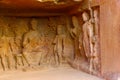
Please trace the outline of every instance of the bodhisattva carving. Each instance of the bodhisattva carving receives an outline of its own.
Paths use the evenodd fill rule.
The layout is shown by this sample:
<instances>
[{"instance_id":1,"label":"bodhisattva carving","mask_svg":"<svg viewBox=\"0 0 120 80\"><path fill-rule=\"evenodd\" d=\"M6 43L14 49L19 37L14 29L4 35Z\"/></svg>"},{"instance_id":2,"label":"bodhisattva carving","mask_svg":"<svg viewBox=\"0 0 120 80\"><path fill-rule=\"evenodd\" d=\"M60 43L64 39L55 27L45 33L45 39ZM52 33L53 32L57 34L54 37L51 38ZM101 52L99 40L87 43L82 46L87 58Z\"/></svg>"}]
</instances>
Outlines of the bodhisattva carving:
<instances>
[{"instance_id":1,"label":"bodhisattva carving","mask_svg":"<svg viewBox=\"0 0 120 80\"><path fill-rule=\"evenodd\" d=\"M93 45L94 40L93 42L94 36L94 30L93 32L94 27L92 23L88 14L89 13L84 12L82 15L84 23L83 26L83 44L85 52L86 57L87 57L90 64L89 71L92 72L93 66L93 61L94 55L93 57L94 49L94 43Z\"/></svg>"},{"instance_id":2,"label":"bodhisattva carving","mask_svg":"<svg viewBox=\"0 0 120 80\"><path fill-rule=\"evenodd\" d=\"M26 61L28 64L29 65L34 65L32 64L34 60L32 57L33 56L37 55L34 53L39 53L40 52L39 48L40 42L40 35L38 31L37 30L37 20L33 19L32 19L29 26L29 31L24 34L23 41L23 53L26 57Z\"/></svg>"},{"instance_id":3,"label":"bodhisattva carving","mask_svg":"<svg viewBox=\"0 0 120 80\"><path fill-rule=\"evenodd\" d=\"M63 63L63 59L64 55L63 57L64 53L64 48L65 36L62 31L63 31L62 28L63 26L62 25L58 25L57 28L57 34L55 38L53 43L54 45L54 50L55 60L57 65L61 65Z\"/></svg>"},{"instance_id":4,"label":"bodhisattva carving","mask_svg":"<svg viewBox=\"0 0 120 80\"><path fill-rule=\"evenodd\" d=\"M89 13L84 12L82 15L83 19L85 23L83 25L83 45L85 52L86 57L88 58L88 62L90 63L89 66L90 64L89 69L90 73L94 71L92 70L98 71L100 66L98 65L100 64L99 61L99 55L100 57L99 52L99 28L98 30L99 24L98 14L97 10L94 10L94 18L93 19L95 20L90 19L89 15L87 14Z\"/></svg>"}]
</instances>

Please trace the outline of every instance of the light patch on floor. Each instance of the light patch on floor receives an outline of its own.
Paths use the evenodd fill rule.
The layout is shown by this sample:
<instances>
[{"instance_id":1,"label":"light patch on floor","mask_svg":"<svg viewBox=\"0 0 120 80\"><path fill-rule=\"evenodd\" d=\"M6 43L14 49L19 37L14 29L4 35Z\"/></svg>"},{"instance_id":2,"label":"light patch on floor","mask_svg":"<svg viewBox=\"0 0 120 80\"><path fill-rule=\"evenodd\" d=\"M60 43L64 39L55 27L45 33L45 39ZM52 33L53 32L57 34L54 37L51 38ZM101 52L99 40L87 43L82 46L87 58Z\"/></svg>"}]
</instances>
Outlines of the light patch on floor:
<instances>
[{"instance_id":1,"label":"light patch on floor","mask_svg":"<svg viewBox=\"0 0 120 80\"><path fill-rule=\"evenodd\" d=\"M29 71L25 72L17 71L11 71L0 73L0 80L103 80L99 78L85 73L71 68L56 68L54 69L45 70L35 71Z\"/></svg>"},{"instance_id":2,"label":"light patch on floor","mask_svg":"<svg viewBox=\"0 0 120 80\"><path fill-rule=\"evenodd\" d=\"M120 78L119 76L117 80L120 80Z\"/></svg>"}]
</instances>

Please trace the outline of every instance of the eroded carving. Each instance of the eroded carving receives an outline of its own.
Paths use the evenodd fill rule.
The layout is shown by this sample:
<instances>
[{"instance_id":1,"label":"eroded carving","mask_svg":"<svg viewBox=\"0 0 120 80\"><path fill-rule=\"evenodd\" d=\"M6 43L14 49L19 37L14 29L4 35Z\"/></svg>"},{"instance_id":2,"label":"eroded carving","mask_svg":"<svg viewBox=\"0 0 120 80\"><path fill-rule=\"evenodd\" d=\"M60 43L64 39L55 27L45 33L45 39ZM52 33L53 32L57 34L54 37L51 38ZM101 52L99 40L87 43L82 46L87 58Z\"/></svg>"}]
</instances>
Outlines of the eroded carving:
<instances>
[{"instance_id":1,"label":"eroded carving","mask_svg":"<svg viewBox=\"0 0 120 80\"><path fill-rule=\"evenodd\" d=\"M3 70L5 70L8 68L13 68L15 67L17 69L27 67L33 68L37 66L40 67L46 67L51 66L58 67L62 65L67 64L71 62L75 63L79 66L81 65L77 62L82 59L79 57L82 57L80 51L83 47L85 51L85 55L88 59L89 64L90 62L89 70L92 71L93 69L98 70L98 68L99 61L98 54L99 42L98 19L96 11L94 17L94 23L93 23L87 13L84 13L83 16L84 24L82 28L79 23L79 19L75 16L72 16L70 20L67 16L66 18L68 19L64 19L63 17L54 17L44 18L36 19L38 18L20 19L14 18L13 23L11 19L10 23L8 22L6 18L1 20L6 20L6 22L1 22L0 23L5 25L0 25L0 28L2 32L0 32L1 37L0 38L0 57ZM64 20L68 20L71 22L66 23L66 21ZM83 35L83 45L82 42L82 33ZM6 26L6 28L1 28L4 26ZM6 25L6 23L7 23L9 24ZM83 32L82 30L83 28ZM95 29L95 33L94 31Z\"/></svg>"},{"instance_id":2,"label":"eroded carving","mask_svg":"<svg viewBox=\"0 0 120 80\"><path fill-rule=\"evenodd\" d=\"M36 52L39 53L40 52L39 48L40 42L41 41L40 38L39 32L37 30L37 20L33 19L30 21L28 28L29 26L29 31L24 34L23 41L23 54L27 57L25 59L29 66L30 65L31 65L34 60L35 59L31 57L34 56L35 56Z\"/></svg>"},{"instance_id":3,"label":"eroded carving","mask_svg":"<svg viewBox=\"0 0 120 80\"><path fill-rule=\"evenodd\" d=\"M95 55L93 62L93 64L94 70L99 71L100 71L100 59L99 55L100 57L99 48L100 50L99 43L99 19L98 10L96 8L94 11L94 22L95 30L94 43L94 57Z\"/></svg>"},{"instance_id":4,"label":"eroded carving","mask_svg":"<svg viewBox=\"0 0 120 80\"><path fill-rule=\"evenodd\" d=\"M88 14L88 13L85 12L82 14L83 20L85 23L83 25L83 43L86 56L87 57L90 64L89 70L91 71L89 72L92 72L93 66L92 64L94 56L93 57L94 50L94 46L93 41L94 43L93 39L94 41L93 37L94 39L94 33L93 28L94 30L94 25L92 23Z\"/></svg>"},{"instance_id":5,"label":"eroded carving","mask_svg":"<svg viewBox=\"0 0 120 80\"><path fill-rule=\"evenodd\" d=\"M55 60L57 64L57 65L61 65L63 63L63 59L64 55L63 57L64 53L64 48L65 36L62 31L63 31L62 28L63 26L62 25L58 25L57 28L57 34L54 40L53 45L54 43L54 48Z\"/></svg>"},{"instance_id":6,"label":"eroded carving","mask_svg":"<svg viewBox=\"0 0 120 80\"><path fill-rule=\"evenodd\" d=\"M0 53L1 63L3 70L11 69L12 67L12 60L11 62L12 55L10 46L10 42L11 38L5 36L5 33L7 30L6 26L9 26L7 25L3 28L6 28L5 31L2 31L3 33L1 37L0 38ZM9 53L8 54L8 52L9 52Z\"/></svg>"},{"instance_id":7,"label":"eroded carving","mask_svg":"<svg viewBox=\"0 0 120 80\"><path fill-rule=\"evenodd\" d=\"M98 13L95 9L93 15L94 13L94 15L93 19L88 16L90 15L86 12L85 11L82 15L84 23L83 26L83 45L86 57L87 57L89 64L89 69L90 73L94 72L94 70L97 71L99 71L100 66L99 59L99 55L100 57L99 52L99 31L98 27L99 29L99 24Z\"/></svg>"},{"instance_id":8,"label":"eroded carving","mask_svg":"<svg viewBox=\"0 0 120 80\"><path fill-rule=\"evenodd\" d=\"M80 56L80 52L78 51L79 47L79 33L80 35L79 28L80 26L78 20L76 16L73 16L72 19L73 28L68 28L71 36L74 41L75 54L74 58L75 56L75 59L78 59Z\"/></svg>"}]
</instances>

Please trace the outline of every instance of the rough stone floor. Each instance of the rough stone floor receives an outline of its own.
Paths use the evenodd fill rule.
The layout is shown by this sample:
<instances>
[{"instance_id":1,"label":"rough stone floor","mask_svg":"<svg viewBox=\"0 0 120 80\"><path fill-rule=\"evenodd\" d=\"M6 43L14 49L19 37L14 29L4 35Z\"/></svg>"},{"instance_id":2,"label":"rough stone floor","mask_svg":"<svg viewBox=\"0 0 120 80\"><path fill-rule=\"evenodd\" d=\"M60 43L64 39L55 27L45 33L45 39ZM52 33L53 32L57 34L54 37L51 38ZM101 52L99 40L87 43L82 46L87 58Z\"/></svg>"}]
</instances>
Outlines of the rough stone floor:
<instances>
[{"instance_id":1,"label":"rough stone floor","mask_svg":"<svg viewBox=\"0 0 120 80\"><path fill-rule=\"evenodd\" d=\"M74 70L76 69L68 68L55 68L53 69L54 68L50 69L42 70L36 71L38 70L34 71L14 71L0 72L0 80L103 80L101 79L96 77L85 73L80 71Z\"/></svg>"}]
</instances>

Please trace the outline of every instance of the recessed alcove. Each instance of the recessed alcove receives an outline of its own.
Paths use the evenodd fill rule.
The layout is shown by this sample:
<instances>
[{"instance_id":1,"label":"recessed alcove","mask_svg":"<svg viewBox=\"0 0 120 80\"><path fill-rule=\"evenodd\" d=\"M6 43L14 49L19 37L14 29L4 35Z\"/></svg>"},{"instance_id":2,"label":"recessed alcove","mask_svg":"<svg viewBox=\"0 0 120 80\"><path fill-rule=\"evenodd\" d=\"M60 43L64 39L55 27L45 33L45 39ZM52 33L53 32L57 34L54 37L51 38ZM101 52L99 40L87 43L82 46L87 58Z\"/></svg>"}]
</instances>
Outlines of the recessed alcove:
<instances>
[{"instance_id":1,"label":"recessed alcove","mask_svg":"<svg viewBox=\"0 0 120 80\"><path fill-rule=\"evenodd\" d=\"M0 73L1 75L0 80L19 80L18 77L22 77L21 78L20 80L34 80L39 80L40 78L43 80L49 80L47 79L54 80L82 80L80 79L89 80L102 80L97 77L101 77L101 67L100 46L99 39L100 35L99 22L94 23L96 22L95 21L99 20L100 16L99 15L99 6L97 2L92 2L91 4L91 8L93 11L93 13L98 15L91 15L91 11L88 8L87 0L77 0L79 1L69 0L71 1L62 0L56 1L58 0L42 0L38 1L34 0L25 0L27 1L21 0L16 1L12 0L1 0L0 3L0 10L1 8L0 15L0 61L1 59L0 66ZM95 25L93 27L93 33L98 36L94 38L93 42L86 38L85 39L88 43L86 47L85 48L84 42L84 36L86 35L90 37L88 38L91 38L89 33L88 33L84 35L84 31L83 26L85 23L82 18L82 16L84 12L88 13L88 16L90 16L90 20L92 17L94 21L95 20L91 25ZM87 49L90 54L88 56L86 50ZM7 78L11 75L11 79ZM91 54L92 52L92 47L93 49L93 54ZM96 11L98 13L94 13ZM87 43L86 41L85 44Z\"/></svg>"}]
</instances>

